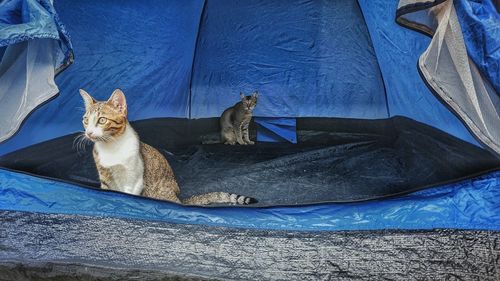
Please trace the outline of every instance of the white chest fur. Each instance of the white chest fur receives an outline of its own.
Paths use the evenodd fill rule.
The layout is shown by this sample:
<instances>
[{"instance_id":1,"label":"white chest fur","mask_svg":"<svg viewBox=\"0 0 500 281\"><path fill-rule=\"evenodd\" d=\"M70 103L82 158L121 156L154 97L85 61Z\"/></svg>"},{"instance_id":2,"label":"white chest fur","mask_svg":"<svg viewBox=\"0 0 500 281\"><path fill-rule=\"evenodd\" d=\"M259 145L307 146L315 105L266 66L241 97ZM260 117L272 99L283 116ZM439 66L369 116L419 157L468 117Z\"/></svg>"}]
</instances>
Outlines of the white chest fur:
<instances>
[{"instance_id":1,"label":"white chest fur","mask_svg":"<svg viewBox=\"0 0 500 281\"><path fill-rule=\"evenodd\" d=\"M144 172L143 162L140 153L140 143L138 137L133 129L129 124L127 127L123 135L111 142L98 142L94 145L99 158L99 164L105 168L112 168L113 174L113 183L111 187L113 189L132 194L138 195L142 192L143 186L143 170Z\"/></svg>"},{"instance_id":2,"label":"white chest fur","mask_svg":"<svg viewBox=\"0 0 500 281\"><path fill-rule=\"evenodd\" d=\"M111 142L103 143L105 142L97 142L95 145L96 150L98 153L100 161L100 165L107 168L118 165L122 165L126 166L133 158L140 157L139 146L139 140L132 128L128 125L123 135Z\"/></svg>"}]
</instances>

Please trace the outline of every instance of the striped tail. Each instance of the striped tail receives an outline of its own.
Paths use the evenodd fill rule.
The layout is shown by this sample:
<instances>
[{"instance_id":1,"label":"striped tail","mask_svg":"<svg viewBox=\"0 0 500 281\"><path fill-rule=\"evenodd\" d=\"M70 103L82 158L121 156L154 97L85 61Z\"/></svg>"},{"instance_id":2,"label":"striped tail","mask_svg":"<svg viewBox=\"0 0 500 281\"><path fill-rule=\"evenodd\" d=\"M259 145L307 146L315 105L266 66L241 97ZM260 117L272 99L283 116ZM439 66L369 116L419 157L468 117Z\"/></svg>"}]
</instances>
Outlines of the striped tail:
<instances>
[{"instance_id":1,"label":"striped tail","mask_svg":"<svg viewBox=\"0 0 500 281\"><path fill-rule=\"evenodd\" d=\"M224 192L211 192L203 194L199 195L196 195L182 201L183 204L192 205L204 205L222 203L228 203L242 205L246 205L255 203L259 202L255 199L250 197Z\"/></svg>"}]
</instances>

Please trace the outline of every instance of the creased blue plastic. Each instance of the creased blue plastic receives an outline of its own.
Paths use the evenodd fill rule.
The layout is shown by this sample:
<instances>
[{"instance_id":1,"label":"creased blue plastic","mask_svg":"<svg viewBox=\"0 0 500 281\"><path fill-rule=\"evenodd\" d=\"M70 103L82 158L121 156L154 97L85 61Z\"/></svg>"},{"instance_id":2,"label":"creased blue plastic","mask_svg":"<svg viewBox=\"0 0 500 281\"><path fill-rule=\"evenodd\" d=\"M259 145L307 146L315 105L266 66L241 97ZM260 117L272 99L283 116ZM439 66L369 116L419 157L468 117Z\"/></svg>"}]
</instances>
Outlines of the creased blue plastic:
<instances>
[{"instance_id":1,"label":"creased blue plastic","mask_svg":"<svg viewBox=\"0 0 500 281\"><path fill-rule=\"evenodd\" d=\"M389 110L391 116L405 116L435 127L464 140L474 144L479 145L458 118L436 99L424 83L417 70L417 62L419 57L428 47L430 40L427 36L400 26L394 21L399 0L358 0L360 5L372 40L385 84Z\"/></svg>"},{"instance_id":2,"label":"creased blue plastic","mask_svg":"<svg viewBox=\"0 0 500 281\"><path fill-rule=\"evenodd\" d=\"M359 7L356 2L351 0L331 1L322 0L312 1L293 0L289 1L271 0L221 0L207 2L201 24L194 65L192 85L192 118L199 118L220 116L224 109L238 101L240 91L247 93L256 90L260 91L259 102L253 114L264 117L336 117L377 119L388 117L384 89L371 41Z\"/></svg>"},{"instance_id":3,"label":"creased blue plastic","mask_svg":"<svg viewBox=\"0 0 500 281\"><path fill-rule=\"evenodd\" d=\"M82 130L83 103L77 89L83 88L100 100L107 99L115 88L121 88L127 96L129 116L130 120L135 120L156 117L188 117L189 91L189 84L199 22L203 6L203 0L177 1L150 0L144 1L126 1L110 0L105 1L61 0L55 2L55 7L71 36L74 48L75 62L55 79L60 91L60 96L38 109L26 120L24 125L16 136L0 146L0 155L32 144Z\"/></svg>"},{"instance_id":4,"label":"creased blue plastic","mask_svg":"<svg viewBox=\"0 0 500 281\"><path fill-rule=\"evenodd\" d=\"M261 117L257 117L253 119L257 126L257 141L270 142L286 142L297 143L296 122L296 118L281 118Z\"/></svg>"},{"instance_id":5,"label":"creased blue plastic","mask_svg":"<svg viewBox=\"0 0 500 281\"><path fill-rule=\"evenodd\" d=\"M0 3L0 47L10 45L24 41L37 38L44 38L59 39L59 33L53 17L37 0L6 0Z\"/></svg>"},{"instance_id":6,"label":"creased blue plastic","mask_svg":"<svg viewBox=\"0 0 500 281\"><path fill-rule=\"evenodd\" d=\"M495 8L491 0L476 1L466 0L456 0L454 3L468 53L469 57L473 60L476 65L493 86L500 96L500 15Z\"/></svg>"},{"instance_id":7,"label":"creased blue plastic","mask_svg":"<svg viewBox=\"0 0 500 281\"><path fill-rule=\"evenodd\" d=\"M333 204L323 204L293 207L246 208L238 207L218 207L210 208L186 206L123 194L91 189L5 170L0 170L0 210L6 210L96 216L104 216L188 224L198 224L216 226L246 228L317 231L328 230L354 230L454 228L465 229L500 230L500 171L492 172L478 177L436 187L391 199L353 203Z\"/></svg>"},{"instance_id":8,"label":"creased blue plastic","mask_svg":"<svg viewBox=\"0 0 500 281\"><path fill-rule=\"evenodd\" d=\"M5 0L0 3L0 47L4 47L25 41L39 38L49 38L61 41L60 48L60 52L59 57L62 61L58 61L59 66L69 64L70 54L72 50L72 45L67 31L65 27L59 19L59 17L50 1L46 0ZM3 54L3 52L0 52L0 60Z\"/></svg>"}]
</instances>

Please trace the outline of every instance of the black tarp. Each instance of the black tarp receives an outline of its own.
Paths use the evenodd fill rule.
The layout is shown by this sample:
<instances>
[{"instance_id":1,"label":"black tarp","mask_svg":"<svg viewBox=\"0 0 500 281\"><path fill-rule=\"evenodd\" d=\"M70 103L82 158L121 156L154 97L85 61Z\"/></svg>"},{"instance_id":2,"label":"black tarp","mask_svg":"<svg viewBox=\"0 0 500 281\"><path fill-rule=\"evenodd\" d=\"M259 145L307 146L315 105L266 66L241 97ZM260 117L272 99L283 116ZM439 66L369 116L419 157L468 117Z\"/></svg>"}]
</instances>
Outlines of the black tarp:
<instances>
[{"instance_id":1,"label":"black tarp","mask_svg":"<svg viewBox=\"0 0 500 281\"><path fill-rule=\"evenodd\" d=\"M298 119L297 125L299 144L275 143L259 143L254 146L229 146L215 143L218 135L217 119L186 120L182 119L156 119L137 122L133 124L144 141L158 148L169 159L181 189L181 197L213 191L225 191L255 197L260 201L254 206L293 205L323 202L350 202L399 195L441 183L456 180L500 167L500 161L486 151L428 126L406 118L397 117L387 120L326 119L310 118ZM97 173L91 155L91 146L77 152L74 143L75 135L69 135L15 152L0 158L0 166L35 174L77 183L92 187L99 187Z\"/></svg>"}]
</instances>

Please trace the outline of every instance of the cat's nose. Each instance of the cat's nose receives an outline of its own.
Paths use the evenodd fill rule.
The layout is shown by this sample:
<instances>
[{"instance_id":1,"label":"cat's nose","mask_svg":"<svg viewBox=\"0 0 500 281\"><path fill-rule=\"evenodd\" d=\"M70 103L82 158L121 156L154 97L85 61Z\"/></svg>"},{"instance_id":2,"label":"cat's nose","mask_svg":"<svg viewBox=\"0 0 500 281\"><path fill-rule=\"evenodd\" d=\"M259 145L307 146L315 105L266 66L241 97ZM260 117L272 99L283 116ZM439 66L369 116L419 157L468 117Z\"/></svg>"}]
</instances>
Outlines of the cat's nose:
<instances>
[{"instance_id":1,"label":"cat's nose","mask_svg":"<svg viewBox=\"0 0 500 281\"><path fill-rule=\"evenodd\" d=\"M93 132L86 132L87 137L91 138L95 137L94 136Z\"/></svg>"}]
</instances>

